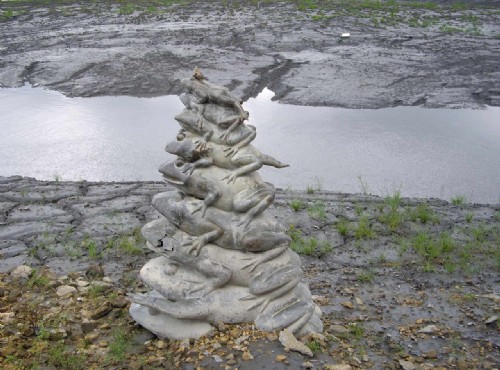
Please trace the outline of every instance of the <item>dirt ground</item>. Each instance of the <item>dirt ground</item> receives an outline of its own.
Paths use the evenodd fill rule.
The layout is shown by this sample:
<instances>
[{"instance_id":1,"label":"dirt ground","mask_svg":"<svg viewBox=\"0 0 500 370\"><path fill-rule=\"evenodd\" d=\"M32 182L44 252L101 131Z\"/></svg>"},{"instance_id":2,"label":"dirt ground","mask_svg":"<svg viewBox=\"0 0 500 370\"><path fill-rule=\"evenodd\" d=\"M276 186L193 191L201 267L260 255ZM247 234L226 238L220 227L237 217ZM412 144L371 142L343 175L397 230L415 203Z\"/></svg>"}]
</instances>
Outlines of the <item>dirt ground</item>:
<instances>
[{"instance_id":1,"label":"dirt ground","mask_svg":"<svg viewBox=\"0 0 500 370\"><path fill-rule=\"evenodd\" d=\"M199 66L209 78L227 86L243 99L255 96L266 86L276 93L275 99L285 103L363 108L376 108L401 105L422 105L428 107L479 107L500 104L500 1L430 2L386 1L319 1L313 0L279 1L195 1L153 0L145 2L75 1L70 0L48 1L7 0L0 3L0 87L20 86L27 82L60 91L70 96L118 95L150 96L180 93L180 79L190 74L194 66ZM350 33L350 38L341 39L341 33Z\"/></svg>"},{"instance_id":2,"label":"dirt ground","mask_svg":"<svg viewBox=\"0 0 500 370\"><path fill-rule=\"evenodd\" d=\"M211 336L187 342L160 340L134 323L128 313L127 293L148 291L138 277L139 270L154 254L145 249L139 227L158 216L150 204L153 195L170 189L161 183L40 182L26 177L0 178L0 367L4 369L38 368L89 369L209 368L270 369L300 368L337 369L495 369L500 367L500 205L467 204L464 199L456 198L451 203L435 199L404 199L395 193L385 199L364 194L350 195L311 189L304 191L278 190L275 203L268 209L287 229L292 239L291 248L301 256L307 282L316 301L323 313L324 331L321 336L303 339L314 352L313 358L285 351L277 339L279 334L258 332L252 325L219 325Z\"/></svg>"}]
</instances>

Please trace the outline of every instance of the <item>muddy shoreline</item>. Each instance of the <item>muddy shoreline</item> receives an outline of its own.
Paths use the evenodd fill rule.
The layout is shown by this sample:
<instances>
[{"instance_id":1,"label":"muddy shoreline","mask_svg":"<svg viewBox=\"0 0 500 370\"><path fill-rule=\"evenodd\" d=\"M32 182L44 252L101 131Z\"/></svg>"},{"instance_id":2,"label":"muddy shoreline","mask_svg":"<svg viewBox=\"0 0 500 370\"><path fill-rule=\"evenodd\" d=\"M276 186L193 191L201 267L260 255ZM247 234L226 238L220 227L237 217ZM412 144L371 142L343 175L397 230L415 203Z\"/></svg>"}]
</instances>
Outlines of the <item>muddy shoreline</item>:
<instances>
[{"instance_id":1,"label":"muddy shoreline","mask_svg":"<svg viewBox=\"0 0 500 370\"><path fill-rule=\"evenodd\" d=\"M27 82L62 92L69 96L127 95L146 96L177 94L181 91L179 80L190 74L195 65L199 66L210 79L228 87L243 99L255 96L266 86L276 93L275 99L290 104L360 108L377 108L402 105L417 105L448 108L500 106L500 17L498 1L454 3L448 2L427 3L423 5L402 1L381 7L368 1L364 5L348 6L340 1L328 6L321 2L229 2L197 2L196 6L174 2L171 6L131 5L126 3L62 2L51 5L4 1L0 5L0 87L17 87ZM350 38L340 39L340 34L350 32Z\"/></svg>"},{"instance_id":2,"label":"muddy shoreline","mask_svg":"<svg viewBox=\"0 0 500 370\"><path fill-rule=\"evenodd\" d=\"M32 362L70 366L68 362L58 362L40 348L41 344L60 345L67 358L79 358L86 368L116 368L134 363L134 368L169 367L255 368L262 367L277 369L292 367L336 369L333 364L343 369L366 368L470 368L493 369L500 364L499 284L500 258L500 205L466 204L457 199L452 203L437 199L382 198L364 194L351 195L321 191L279 191L269 211L287 227L293 240L292 247L300 254L307 281L324 314L325 338L307 342L316 350L313 358L285 352L273 334L260 333L248 326L220 326L212 337L186 343L158 340L128 320L126 293L145 291L137 275L140 269L154 254L146 250L138 232L144 224L158 216L150 204L152 196L160 192L173 190L160 182L111 183L40 181L30 178L0 177L0 302L4 341L0 348L0 364L7 369ZM113 355L117 330L127 334L131 351L123 358ZM36 303L41 311L35 326L27 321L26 307ZM22 265L33 268L30 277L14 277L12 270ZM61 297L61 285L72 292ZM14 348L29 348L28 354L19 352ZM40 335L40 327L52 334Z\"/></svg>"}]
</instances>

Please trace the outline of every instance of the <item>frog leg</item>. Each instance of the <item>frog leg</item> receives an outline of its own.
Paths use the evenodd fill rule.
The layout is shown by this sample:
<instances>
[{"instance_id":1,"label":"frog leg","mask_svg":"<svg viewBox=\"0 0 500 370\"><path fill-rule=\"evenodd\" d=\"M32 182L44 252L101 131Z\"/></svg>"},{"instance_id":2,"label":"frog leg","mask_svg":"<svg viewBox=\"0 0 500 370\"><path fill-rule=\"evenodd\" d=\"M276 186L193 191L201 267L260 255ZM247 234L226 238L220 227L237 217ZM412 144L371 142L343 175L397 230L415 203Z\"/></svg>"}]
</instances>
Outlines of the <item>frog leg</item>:
<instances>
[{"instance_id":1,"label":"frog leg","mask_svg":"<svg viewBox=\"0 0 500 370\"><path fill-rule=\"evenodd\" d=\"M256 136L256 132L252 131L243 139L236 144L231 147L224 149L224 152L226 152L226 157L233 156L243 147L247 145L254 140Z\"/></svg>"},{"instance_id":2,"label":"frog leg","mask_svg":"<svg viewBox=\"0 0 500 370\"><path fill-rule=\"evenodd\" d=\"M256 205L247 211L244 216L240 218L241 219L237 222L237 226L243 226L244 229L246 229L250 223L258 214L262 212L269 207L272 203L274 199L274 194L270 195L268 195L263 199Z\"/></svg>"},{"instance_id":3,"label":"frog leg","mask_svg":"<svg viewBox=\"0 0 500 370\"><path fill-rule=\"evenodd\" d=\"M255 270L255 268L262 264L275 258L283 253L288 249L288 245L284 245L264 252L258 253L251 253L258 256L254 256L244 257L243 260L250 260L250 262L241 268L243 269L251 267L249 271L251 272Z\"/></svg>"}]
</instances>

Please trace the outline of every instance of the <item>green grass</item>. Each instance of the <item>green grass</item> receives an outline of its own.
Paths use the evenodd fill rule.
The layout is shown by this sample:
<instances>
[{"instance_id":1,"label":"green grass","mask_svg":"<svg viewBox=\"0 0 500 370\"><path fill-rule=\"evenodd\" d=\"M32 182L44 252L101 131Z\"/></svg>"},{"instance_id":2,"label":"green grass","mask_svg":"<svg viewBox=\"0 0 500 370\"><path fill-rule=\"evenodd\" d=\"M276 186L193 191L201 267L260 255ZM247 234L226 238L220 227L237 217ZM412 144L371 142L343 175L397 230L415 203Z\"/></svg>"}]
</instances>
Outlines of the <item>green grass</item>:
<instances>
[{"instance_id":1,"label":"green grass","mask_svg":"<svg viewBox=\"0 0 500 370\"><path fill-rule=\"evenodd\" d=\"M371 239L375 237L375 232L372 230L367 216L363 216L359 218L357 226L354 230L354 235L356 239L361 240L359 239L364 239L366 238Z\"/></svg>"},{"instance_id":2,"label":"green grass","mask_svg":"<svg viewBox=\"0 0 500 370\"><path fill-rule=\"evenodd\" d=\"M129 15L133 13L134 13L136 7L135 6L133 3L127 3L122 5L121 5L118 10L118 13L121 15Z\"/></svg>"},{"instance_id":3,"label":"green grass","mask_svg":"<svg viewBox=\"0 0 500 370\"><path fill-rule=\"evenodd\" d=\"M125 360L130 349L132 345L131 337L130 333L125 332L123 329L115 329L112 333L112 338L109 345L108 359L114 362L121 362Z\"/></svg>"},{"instance_id":4,"label":"green grass","mask_svg":"<svg viewBox=\"0 0 500 370\"><path fill-rule=\"evenodd\" d=\"M383 213L379 217L380 222L387 225L391 231L395 231L404 221L404 214L400 211L401 199L401 195L400 191L396 191L390 196L386 197L384 202L386 206Z\"/></svg>"},{"instance_id":5,"label":"green grass","mask_svg":"<svg viewBox=\"0 0 500 370\"><path fill-rule=\"evenodd\" d=\"M82 240L82 241L81 245L83 249L87 251L88 256L93 259L97 258L99 255L97 242L87 237Z\"/></svg>"},{"instance_id":6,"label":"green grass","mask_svg":"<svg viewBox=\"0 0 500 370\"><path fill-rule=\"evenodd\" d=\"M475 241L476 240L478 242L483 242L486 240L488 233L488 229L483 225L485 224L479 224L479 225L470 229L472 235Z\"/></svg>"},{"instance_id":7,"label":"green grass","mask_svg":"<svg viewBox=\"0 0 500 370\"><path fill-rule=\"evenodd\" d=\"M313 204L308 207L307 210L311 218L318 220L323 221L327 219L327 215L325 207L325 203L321 201L314 201Z\"/></svg>"},{"instance_id":8,"label":"green grass","mask_svg":"<svg viewBox=\"0 0 500 370\"><path fill-rule=\"evenodd\" d=\"M290 207L296 212L300 211L301 210L305 207L305 205L303 201L299 199L292 199L290 203Z\"/></svg>"},{"instance_id":9,"label":"green grass","mask_svg":"<svg viewBox=\"0 0 500 370\"><path fill-rule=\"evenodd\" d=\"M475 212L469 211L465 213L464 217L467 223L471 223L474 217L474 213Z\"/></svg>"},{"instance_id":10,"label":"green grass","mask_svg":"<svg viewBox=\"0 0 500 370\"><path fill-rule=\"evenodd\" d=\"M314 340L312 340L305 343L308 348L314 353L312 354L320 353L323 351L319 342Z\"/></svg>"},{"instance_id":11,"label":"green grass","mask_svg":"<svg viewBox=\"0 0 500 370\"><path fill-rule=\"evenodd\" d=\"M299 254L310 256L315 256L320 258L332 250L331 244L327 240L319 241L316 237L304 238L302 236L302 231L294 226L295 225L291 225L287 233L292 240L290 246L293 251Z\"/></svg>"},{"instance_id":12,"label":"green grass","mask_svg":"<svg viewBox=\"0 0 500 370\"><path fill-rule=\"evenodd\" d=\"M463 195L457 195L451 198L451 203L454 205L462 205L467 202L467 198Z\"/></svg>"},{"instance_id":13,"label":"green grass","mask_svg":"<svg viewBox=\"0 0 500 370\"><path fill-rule=\"evenodd\" d=\"M48 357L47 362L50 365L56 368L65 369L77 370L86 368L85 364L84 364L86 356L82 354L77 354L72 351L68 349L64 343L56 343L48 347L47 352Z\"/></svg>"},{"instance_id":14,"label":"green grass","mask_svg":"<svg viewBox=\"0 0 500 370\"><path fill-rule=\"evenodd\" d=\"M344 219L340 219L335 225L336 230L337 230L340 235L345 236L348 234L350 229L348 221Z\"/></svg>"},{"instance_id":15,"label":"green grass","mask_svg":"<svg viewBox=\"0 0 500 370\"><path fill-rule=\"evenodd\" d=\"M372 282L375 276L374 272L370 270L366 271L364 271L358 274L357 275L356 277L358 282L365 283Z\"/></svg>"},{"instance_id":16,"label":"green grass","mask_svg":"<svg viewBox=\"0 0 500 370\"><path fill-rule=\"evenodd\" d=\"M353 337L358 340L362 339L365 333L365 331L363 327L359 324L355 323L353 323L349 325L349 330Z\"/></svg>"},{"instance_id":17,"label":"green grass","mask_svg":"<svg viewBox=\"0 0 500 370\"><path fill-rule=\"evenodd\" d=\"M437 216L434 212L428 205L427 203L421 203L413 209L408 209L407 212L409 217L411 221L415 222L419 221L424 224L431 222L437 223L439 220Z\"/></svg>"},{"instance_id":18,"label":"green grass","mask_svg":"<svg viewBox=\"0 0 500 370\"><path fill-rule=\"evenodd\" d=\"M31 274L29 278L26 282L26 284L29 288L38 287L45 287L49 284L50 280L45 276L40 273L37 269L34 269Z\"/></svg>"}]
</instances>

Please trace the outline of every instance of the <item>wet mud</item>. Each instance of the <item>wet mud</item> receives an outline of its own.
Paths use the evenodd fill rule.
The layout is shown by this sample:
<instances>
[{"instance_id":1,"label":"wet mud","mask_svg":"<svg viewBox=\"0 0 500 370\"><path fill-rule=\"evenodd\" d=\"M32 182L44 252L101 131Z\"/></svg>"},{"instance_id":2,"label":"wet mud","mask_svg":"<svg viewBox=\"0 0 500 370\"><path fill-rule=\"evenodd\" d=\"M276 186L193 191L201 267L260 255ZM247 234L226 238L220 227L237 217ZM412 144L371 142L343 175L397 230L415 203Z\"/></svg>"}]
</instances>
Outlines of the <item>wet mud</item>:
<instances>
[{"instance_id":1,"label":"wet mud","mask_svg":"<svg viewBox=\"0 0 500 370\"><path fill-rule=\"evenodd\" d=\"M53 4L4 1L0 5L0 87L17 87L27 82L60 91L69 96L125 95L152 96L180 93L180 79L190 74L194 66L200 67L206 76L226 86L243 99L255 96L266 86L276 93L275 99L284 103L355 108L376 108L401 105L422 105L428 107L481 107L485 105L500 106L500 15L497 1L455 3L446 1L429 3L389 2L382 6L375 3L300 1L294 2L252 1L188 2L183 4L173 1L167 6L105 2L58 2ZM349 33L351 37L341 38L341 33Z\"/></svg>"},{"instance_id":2,"label":"wet mud","mask_svg":"<svg viewBox=\"0 0 500 370\"><path fill-rule=\"evenodd\" d=\"M146 250L138 231L145 223L158 217L150 203L153 195L163 191L174 191L161 182L136 183L44 182L18 176L0 178L0 295L5 342L0 347L0 360L3 368L16 368L13 364L28 366L31 361L56 361L41 354L20 355L10 345L35 351L41 340L25 317L27 309L37 301L41 311L38 324L48 330L64 330L66 351L85 358L85 368L120 368L121 364L142 364L147 367L222 368L226 367L279 369L290 368L355 368L433 368L494 369L500 364L499 282L500 260L500 205L469 204L458 198L450 203L442 200L400 198L397 193L387 198L361 194L351 195L311 189L306 191L279 190L269 212L287 227L293 241L291 247L300 254L307 282L316 301L323 311L324 337L309 338L306 343L315 351L312 358L284 350L277 340L277 333L262 333L247 325L220 325L212 336L195 341L163 341L151 336L128 319L126 293L146 290L138 278L139 269L154 255ZM115 329L130 333L130 353L121 359L113 357L112 337ZM35 269L28 279L15 279L12 271L23 264ZM52 305L58 307L58 324L44 318ZM57 297L61 285L73 287L73 294ZM80 314L81 310L93 318L90 323ZM15 333L27 327L23 336Z\"/></svg>"}]
</instances>

